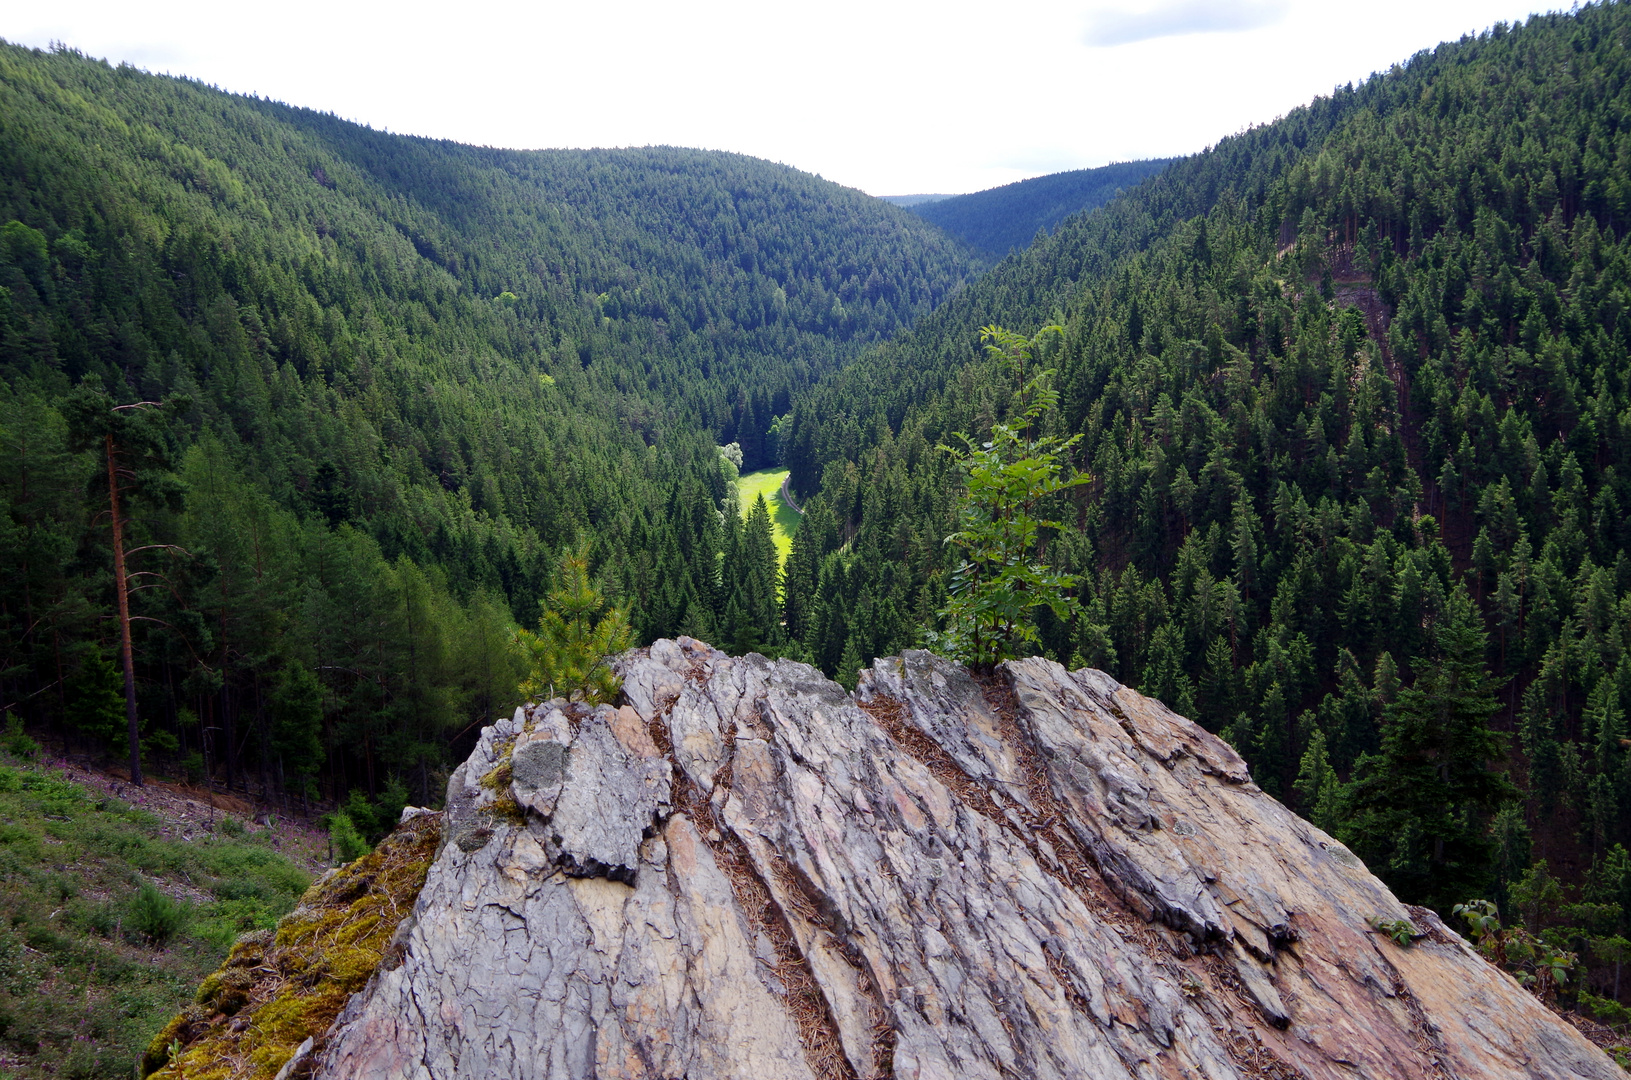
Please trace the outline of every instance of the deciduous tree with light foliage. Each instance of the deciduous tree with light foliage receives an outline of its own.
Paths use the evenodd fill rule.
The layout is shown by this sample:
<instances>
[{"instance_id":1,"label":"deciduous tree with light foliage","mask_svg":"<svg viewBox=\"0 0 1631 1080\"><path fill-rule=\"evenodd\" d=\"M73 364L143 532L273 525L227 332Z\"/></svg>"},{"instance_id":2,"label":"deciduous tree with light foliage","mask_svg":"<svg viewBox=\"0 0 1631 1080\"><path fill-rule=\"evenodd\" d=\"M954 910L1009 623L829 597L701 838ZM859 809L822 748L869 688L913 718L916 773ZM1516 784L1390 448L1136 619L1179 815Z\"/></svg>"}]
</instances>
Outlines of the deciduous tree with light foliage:
<instances>
[{"instance_id":1,"label":"deciduous tree with light foliage","mask_svg":"<svg viewBox=\"0 0 1631 1080\"><path fill-rule=\"evenodd\" d=\"M1062 619L1068 618L1078 603L1071 593L1079 577L1051 570L1039 557L1041 529L1063 527L1060 523L1036 516L1042 499L1090 481L1088 473L1066 474L1070 452L1081 436L1038 435L1039 422L1057 407L1058 393L1050 385L1053 369L1031 373L1050 339L1063 334L1060 326L1047 326L1029 339L994 325L980 329L988 357L1013 377L1017 388L1009 421L993 423L990 440L982 442L958 432L962 447L941 446L967 475L967 487L962 506L962 528L945 539L962 550L964 558L954 574L949 601L940 613L944 628L924 635L928 647L966 663L984 667L1026 654L1039 639L1034 616L1044 606Z\"/></svg>"}]
</instances>

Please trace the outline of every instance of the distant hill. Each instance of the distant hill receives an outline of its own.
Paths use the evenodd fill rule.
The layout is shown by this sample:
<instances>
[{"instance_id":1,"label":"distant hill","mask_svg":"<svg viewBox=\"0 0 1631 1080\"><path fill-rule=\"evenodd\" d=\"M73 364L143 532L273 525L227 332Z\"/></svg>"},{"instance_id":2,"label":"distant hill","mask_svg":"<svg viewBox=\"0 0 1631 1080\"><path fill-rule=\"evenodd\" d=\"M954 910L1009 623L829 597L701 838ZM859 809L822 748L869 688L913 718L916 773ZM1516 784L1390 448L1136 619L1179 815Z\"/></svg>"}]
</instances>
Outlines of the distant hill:
<instances>
[{"instance_id":1,"label":"distant hill","mask_svg":"<svg viewBox=\"0 0 1631 1080\"><path fill-rule=\"evenodd\" d=\"M565 547L584 542L640 638L716 632L736 585L718 576L726 531L717 507L729 491L716 443L737 443L748 471L772 463L766 435L797 393L962 289L985 260L912 213L791 168L735 154L667 147L519 152L386 134L323 114L96 61L65 48L40 51L0 43L0 547L0 711L55 741L67 733L100 750L123 707L123 684L108 655L110 549L96 462L64 410L183 396L191 408L152 416L176 475L154 470L185 503L127 501L130 546L186 561L134 597L134 686L158 773L180 768L241 788L245 769L259 770L259 787L332 800L402 777L415 801L436 798L445 744L511 705L510 621L532 622ZM94 714L78 686L120 703ZM757 590L762 624L774 627L769 587ZM297 695L292 714L271 701L275 686ZM494 672L486 691L469 681L481 669Z\"/></svg>"},{"instance_id":2,"label":"distant hill","mask_svg":"<svg viewBox=\"0 0 1631 1080\"><path fill-rule=\"evenodd\" d=\"M892 201L985 251L1001 254L1028 246L1040 229L1050 231L1068 216L1103 205L1121 191L1166 168L1174 159L1158 159L1114 164L1094 169L1073 170L1034 178L970 194L947 197L923 195L889 197Z\"/></svg>"}]
</instances>

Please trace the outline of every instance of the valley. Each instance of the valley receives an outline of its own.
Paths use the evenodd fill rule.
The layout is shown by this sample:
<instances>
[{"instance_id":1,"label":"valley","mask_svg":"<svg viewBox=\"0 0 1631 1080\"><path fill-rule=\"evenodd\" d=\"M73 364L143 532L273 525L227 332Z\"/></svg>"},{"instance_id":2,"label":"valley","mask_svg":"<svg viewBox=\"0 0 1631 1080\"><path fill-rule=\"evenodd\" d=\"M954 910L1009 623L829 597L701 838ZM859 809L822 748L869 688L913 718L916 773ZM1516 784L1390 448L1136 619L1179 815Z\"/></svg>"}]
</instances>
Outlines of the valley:
<instances>
[{"instance_id":1,"label":"valley","mask_svg":"<svg viewBox=\"0 0 1631 1080\"><path fill-rule=\"evenodd\" d=\"M414 872L460 887L428 821L393 833L405 807L440 808L456 789L470 860L498 835L505 844L552 844L542 786L516 782L495 742L531 687L560 696L504 738L562 746L586 729L618 768L684 772L664 808L627 827L634 847L668 836L731 880L720 885L751 922L760 891L788 888L715 783L773 790L754 755L781 730L743 714L716 731L691 701L618 689L619 671L687 693L826 702L869 752L966 802L963 812L1043 828L1049 802L1003 806L982 791L1018 767L1047 725L1013 694L1046 688L1165 703L1192 745L1238 762L1205 783L1351 854L1378 911L1329 917L1366 939L1392 933L1408 967L1412 920L1464 934L1557 1014L1631 1061L1631 5L1615 0L1500 24L1401 59L1201 152L1071 171L961 196L881 198L751 155L669 146L531 152L401 135L192 80L0 41L0 885L16 913L0 928L0 1060L19 1076L122 1076L241 931L269 930L331 860L355 861L393 834ZM772 1033L860 1077L911 1025L892 1027L875 985L852 979L842 1025L815 988L857 964L824 900L763 923L758 961L796 983L806 1025ZM1168 947L1275 1042L1288 1006L1217 949L1271 967L1295 942L1273 918ZM926 646L969 677L963 703L866 696ZM368 963L326 984L308 956L324 1027L379 965L398 960L380 923L367 936ZM578 892L611 890L631 862L561 855ZM956 721L988 725L997 764L949 758ZM201 1001L178 1033L244 1039L231 1013ZM892 798L830 772L858 798L842 826L881 844L868 799ZM1025 832L1009 839L1077 904L1070 872ZM1131 921L1162 887L1101 881ZM269 1080L305 1036L281 1029L256 1068ZM132 912L170 913L184 929L131 931ZM144 771L175 821L130 794ZM826 738L812 705L794 740Z\"/></svg>"}]
</instances>

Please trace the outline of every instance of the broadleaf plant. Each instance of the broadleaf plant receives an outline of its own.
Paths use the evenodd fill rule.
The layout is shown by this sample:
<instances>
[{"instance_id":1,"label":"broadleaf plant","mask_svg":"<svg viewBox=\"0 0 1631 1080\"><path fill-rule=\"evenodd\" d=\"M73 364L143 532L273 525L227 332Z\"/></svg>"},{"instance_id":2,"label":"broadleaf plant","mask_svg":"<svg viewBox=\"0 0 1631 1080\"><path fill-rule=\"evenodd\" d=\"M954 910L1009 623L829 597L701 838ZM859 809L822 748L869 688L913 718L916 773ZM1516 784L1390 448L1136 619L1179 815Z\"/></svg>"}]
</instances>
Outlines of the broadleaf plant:
<instances>
[{"instance_id":1,"label":"broadleaf plant","mask_svg":"<svg viewBox=\"0 0 1631 1080\"><path fill-rule=\"evenodd\" d=\"M964 557L953 575L948 603L940 611L943 629L925 634L927 646L952 658L983 668L1027 654L1039 638L1034 616L1039 608L1047 607L1060 619L1068 619L1078 605L1072 592L1080 578L1048 568L1038 553L1043 528L1062 529L1061 523L1037 516L1040 502L1047 497L1091 481L1086 473L1067 474L1070 452L1081 436L1037 435L1040 420L1057 408L1058 394L1051 386L1052 369L1029 374L1050 338L1063 334L1060 326L1047 326L1030 339L992 325L980 330L988 356L1013 375L1017 389L1009 421L993 423L989 441L979 442L963 432L956 435L962 446L940 446L966 475L967 485L961 508L962 528L945 539L962 550Z\"/></svg>"}]
</instances>

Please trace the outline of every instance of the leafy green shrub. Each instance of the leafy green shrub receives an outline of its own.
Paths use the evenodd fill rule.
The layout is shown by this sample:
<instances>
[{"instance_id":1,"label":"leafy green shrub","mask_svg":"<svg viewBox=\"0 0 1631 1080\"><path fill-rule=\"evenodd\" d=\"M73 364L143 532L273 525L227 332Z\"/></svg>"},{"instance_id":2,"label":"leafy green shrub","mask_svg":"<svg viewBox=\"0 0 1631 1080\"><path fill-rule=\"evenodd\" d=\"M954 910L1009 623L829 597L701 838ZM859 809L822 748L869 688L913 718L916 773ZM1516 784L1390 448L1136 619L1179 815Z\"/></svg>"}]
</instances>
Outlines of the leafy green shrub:
<instances>
[{"instance_id":1,"label":"leafy green shrub","mask_svg":"<svg viewBox=\"0 0 1631 1080\"><path fill-rule=\"evenodd\" d=\"M290 909L294 898L274 882L268 882L246 875L223 879L214 888L215 902L203 906L191 932L225 950L244 932L274 928L280 915Z\"/></svg>"},{"instance_id":2,"label":"leafy green shrub","mask_svg":"<svg viewBox=\"0 0 1631 1080\"><path fill-rule=\"evenodd\" d=\"M66 817L87 806L89 802L81 788L49 773L6 769L0 769L0 772L11 774L0 787L0 791L27 793L35 809L45 814Z\"/></svg>"},{"instance_id":3,"label":"leafy green shrub","mask_svg":"<svg viewBox=\"0 0 1631 1080\"><path fill-rule=\"evenodd\" d=\"M27 861L36 861L42 857L43 849L36 834L23 827L11 824L0 824L0 852L13 853L21 859Z\"/></svg>"},{"instance_id":4,"label":"leafy green shrub","mask_svg":"<svg viewBox=\"0 0 1631 1080\"><path fill-rule=\"evenodd\" d=\"M68 902L78 896L79 888L71 877L59 873L50 876L45 883L47 895L51 897L58 903Z\"/></svg>"},{"instance_id":5,"label":"leafy green shrub","mask_svg":"<svg viewBox=\"0 0 1631 1080\"><path fill-rule=\"evenodd\" d=\"M283 905L274 907L258 896L219 901L204 906L189 931L190 935L207 942L219 950L228 950L241 935L249 931L275 928Z\"/></svg>"},{"instance_id":6,"label":"leafy green shrub","mask_svg":"<svg viewBox=\"0 0 1631 1080\"><path fill-rule=\"evenodd\" d=\"M220 832L225 836L236 839L244 836L246 831L243 823L235 818L228 816L222 818L219 824Z\"/></svg>"},{"instance_id":7,"label":"leafy green shrub","mask_svg":"<svg viewBox=\"0 0 1631 1080\"><path fill-rule=\"evenodd\" d=\"M1401 947L1408 948L1419 935L1417 929L1410 921L1403 919L1390 920L1377 916L1371 923L1374 929L1388 937Z\"/></svg>"},{"instance_id":8,"label":"leafy green shrub","mask_svg":"<svg viewBox=\"0 0 1631 1080\"><path fill-rule=\"evenodd\" d=\"M63 1062L61 1075L69 1080L125 1080L129 1075L129 1064L116 1049L87 1042L76 1042L70 1049Z\"/></svg>"},{"instance_id":9,"label":"leafy green shrub","mask_svg":"<svg viewBox=\"0 0 1631 1080\"><path fill-rule=\"evenodd\" d=\"M1038 364L1049 339L1064 335L1061 326L1047 326L1029 339L992 325L980 331L988 355L1016 379L1015 405L1007 423L993 423L988 441L957 432L962 447L941 446L966 476L959 530L944 540L962 550L962 559L951 580L948 603L939 612L945 630L925 632L924 641L932 649L969 665L988 666L1035 652L1040 641L1035 615L1045 607L1058 619L1068 619L1080 606L1071 592L1079 582L1078 576L1053 571L1041 561L1039 540L1043 529L1062 529L1060 523L1037 516L1045 500L1092 480L1086 473L1065 476L1072 449L1082 436L1037 435L1036 429L1057 406L1060 394L1049 385L1053 369L1028 374L1028 368Z\"/></svg>"},{"instance_id":10,"label":"leafy green shrub","mask_svg":"<svg viewBox=\"0 0 1631 1080\"><path fill-rule=\"evenodd\" d=\"M1476 899L1455 906L1452 913L1465 919L1481 953L1493 963L1509 972L1523 985L1543 1001L1553 1004L1561 988L1573 981L1578 985L1584 973L1578 957L1553 938L1552 931L1543 931L1542 936L1537 936L1521 925L1502 927L1497 906L1488 900ZM1545 864L1542 860L1539 875L1526 875L1525 880L1545 879Z\"/></svg>"},{"instance_id":11,"label":"leafy green shrub","mask_svg":"<svg viewBox=\"0 0 1631 1080\"><path fill-rule=\"evenodd\" d=\"M185 928L190 919L190 905L170 898L151 884L144 883L129 904L128 926L156 946L162 947Z\"/></svg>"},{"instance_id":12,"label":"leafy green shrub","mask_svg":"<svg viewBox=\"0 0 1631 1080\"><path fill-rule=\"evenodd\" d=\"M211 876L224 881L213 888L218 899L248 894L241 892L222 893L222 889L255 889L259 895L281 894L278 903L280 913L291 908L311 881L304 871L277 852L258 845L220 842L206 845L201 852L203 866ZM229 886L224 882L235 882L239 884Z\"/></svg>"},{"instance_id":13,"label":"leafy green shrub","mask_svg":"<svg viewBox=\"0 0 1631 1080\"><path fill-rule=\"evenodd\" d=\"M349 816L343 811L330 815L329 830L335 858L337 863L348 863L367 854L372 849L356 828Z\"/></svg>"}]
</instances>

